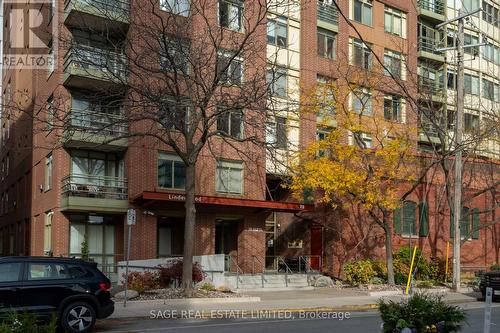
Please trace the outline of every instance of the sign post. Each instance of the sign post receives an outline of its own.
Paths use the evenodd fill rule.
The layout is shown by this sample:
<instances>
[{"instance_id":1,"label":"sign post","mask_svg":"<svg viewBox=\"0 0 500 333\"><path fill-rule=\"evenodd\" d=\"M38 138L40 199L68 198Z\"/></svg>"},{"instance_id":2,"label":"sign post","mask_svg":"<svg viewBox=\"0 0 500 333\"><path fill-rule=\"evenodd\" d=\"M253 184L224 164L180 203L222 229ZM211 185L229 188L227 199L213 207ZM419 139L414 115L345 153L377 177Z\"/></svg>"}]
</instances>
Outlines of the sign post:
<instances>
[{"instance_id":1,"label":"sign post","mask_svg":"<svg viewBox=\"0 0 500 333\"><path fill-rule=\"evenodd\" d=\"M129 261L130 256L131 238L131 234L132 226L136 224L136 210L134 209L128 209L127 214L128 235L127 246L126 266L125 271L125 284L124 307L126 307L128 288L128 283Z\"/></svg>"},{"instance_id":2,"label":"sign post","mask_svg":"<svg viewBox=\"0 0 500 333\"><path fill-rule=\"evenodd\" d=\"M491 311L493 293L493 289L491 287L487 287L489 288L486 288L485 299L485 307L484 328L484 333L490 333L491 323Z\"/></svg>"}]
</instances>

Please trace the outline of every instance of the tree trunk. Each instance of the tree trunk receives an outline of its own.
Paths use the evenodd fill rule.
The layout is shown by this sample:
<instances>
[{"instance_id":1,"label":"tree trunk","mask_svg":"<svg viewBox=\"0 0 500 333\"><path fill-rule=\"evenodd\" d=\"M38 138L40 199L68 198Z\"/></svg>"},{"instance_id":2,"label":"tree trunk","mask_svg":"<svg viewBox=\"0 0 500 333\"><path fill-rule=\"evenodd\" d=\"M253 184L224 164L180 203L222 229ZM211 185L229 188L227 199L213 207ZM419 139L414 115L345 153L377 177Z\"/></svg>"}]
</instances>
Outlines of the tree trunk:
<instances>
[{"instance_id":1,"label":"tree trunk","mask_svg":"<svg viewBox=\"0 0 500 333\"><path fill-rule=\"evenodd\" d=\"M395 285L395 280L393 263L393 259L392 236L392 231L390 227L386 217L384 213L383 221L385 236L386 256L387 268L388 284L391 285Z\"/></svg>"},{"instance_id":2,"label":"tree trunk","mask_svg":"<svg viewBox=\"0 0 500 333\"><path fill-rule=\"evenodd\" d=\"M191 297L193 293L193 283L192 279L193 263L194 235L195 220L196 216L195 199L195 172L196 168L194 164L190 165L186 165L186 190L185 211L184 242L183 263L182 286L187 297Z\"/></svg>"}]
</instances>

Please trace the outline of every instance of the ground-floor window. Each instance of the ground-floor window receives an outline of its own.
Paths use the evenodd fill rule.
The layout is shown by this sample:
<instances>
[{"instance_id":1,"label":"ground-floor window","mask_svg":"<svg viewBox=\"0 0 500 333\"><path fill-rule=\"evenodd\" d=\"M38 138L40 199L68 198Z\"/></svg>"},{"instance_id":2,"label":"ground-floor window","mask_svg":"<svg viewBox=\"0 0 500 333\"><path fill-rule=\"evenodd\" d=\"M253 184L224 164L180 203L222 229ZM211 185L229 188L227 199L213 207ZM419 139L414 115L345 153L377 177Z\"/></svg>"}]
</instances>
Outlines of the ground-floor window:
<instances>
[{"instance_id":1,"label":"ground-floor window","mask_svg":"<svg viewBox=\"0 0 500 333\"><path fill-rule=\"evenodd\" d=\"M115 229L116 219L114 216L94 215L85 215L70 215L70 256L74 256L80 258L87 258L95 262L106 272L110 272L114 271L115 257Z\"/></svg>"},{"instance_id":2,"label":"ground-floor window","mask_svg":"<svg viewBox=\"0 0 500 333\"><path fill-rule=\"evenodd\" d=\"M182 256L183 252L184 240L184 218L180 217L158 217L157 226L157 256L160 258L165 257Z\"/></svg>"}]
</instances>

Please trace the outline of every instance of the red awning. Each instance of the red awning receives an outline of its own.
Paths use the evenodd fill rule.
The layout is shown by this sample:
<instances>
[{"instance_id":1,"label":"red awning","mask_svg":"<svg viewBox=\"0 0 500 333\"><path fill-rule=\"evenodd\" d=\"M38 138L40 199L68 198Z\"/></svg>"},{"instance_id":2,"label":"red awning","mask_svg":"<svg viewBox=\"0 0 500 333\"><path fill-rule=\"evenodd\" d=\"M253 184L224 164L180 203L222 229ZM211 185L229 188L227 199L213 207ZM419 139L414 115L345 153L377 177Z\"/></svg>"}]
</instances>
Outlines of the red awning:
<instances>
[{"instance_id":1,"label":"red awning","mask_svg":"<svg viewBox=\"0 0 500 333\"><path fill-rule=\"evenodd\" d=\"M274 211L279 212L296 212L313 210L314 205L309 205L297 203L259 200L254 200L238 198L207 196L201 196L197 195L195 198L195 203L199 205L225 206L228 207L237 207L254 208ZM158 192L145 191L140 195L133 199L133 202L139 205L148 205L163 202L184 202L186 198L184 194L180 193Z\"/></svg>"}]
</instances>

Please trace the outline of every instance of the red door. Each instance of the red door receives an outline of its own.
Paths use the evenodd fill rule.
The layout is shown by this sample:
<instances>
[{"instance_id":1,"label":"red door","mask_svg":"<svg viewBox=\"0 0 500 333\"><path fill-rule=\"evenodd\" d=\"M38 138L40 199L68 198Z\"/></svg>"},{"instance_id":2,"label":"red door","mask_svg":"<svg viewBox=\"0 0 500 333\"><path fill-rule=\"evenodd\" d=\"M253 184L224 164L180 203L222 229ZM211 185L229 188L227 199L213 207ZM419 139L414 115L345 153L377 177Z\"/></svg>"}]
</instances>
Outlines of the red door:
<instances>
[{"instance_id":1,"label":"red door","mask_svg":"<svg viewBox=\"0 0 500 333\"><path fill-rule=\"evenodd\" d=\"M323 252L323 228L320 226L311 226L310 229L311 238L310 253L311 257L310 261L312 269L320 271L321 269L321 260Z\"/></svg>"}]
</instances>

